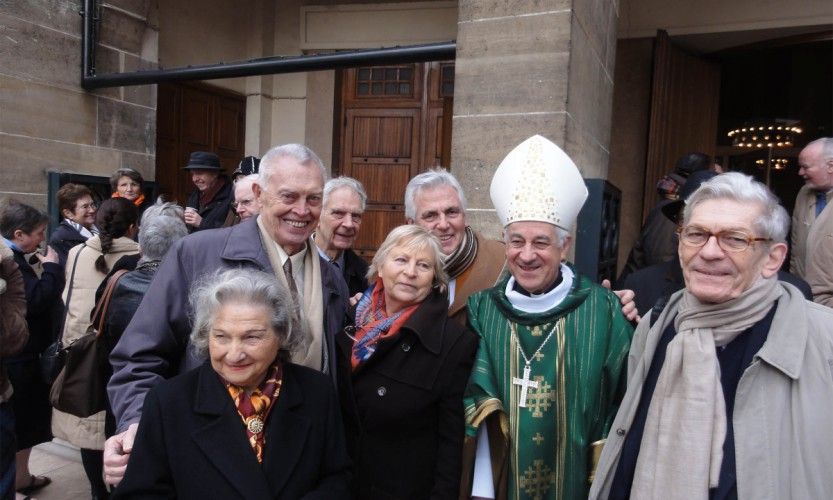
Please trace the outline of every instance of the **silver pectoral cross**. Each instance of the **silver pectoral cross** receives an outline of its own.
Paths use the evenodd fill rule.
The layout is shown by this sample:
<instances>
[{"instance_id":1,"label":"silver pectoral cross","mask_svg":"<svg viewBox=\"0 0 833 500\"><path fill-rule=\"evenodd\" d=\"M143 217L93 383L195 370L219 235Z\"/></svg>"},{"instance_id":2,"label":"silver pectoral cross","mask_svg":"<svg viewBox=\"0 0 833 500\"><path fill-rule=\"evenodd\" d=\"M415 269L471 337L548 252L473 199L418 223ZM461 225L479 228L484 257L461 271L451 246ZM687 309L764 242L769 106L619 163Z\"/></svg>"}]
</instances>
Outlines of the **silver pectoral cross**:
<instances>
[{"instance_id":1,"label":"silver pectoral cross","mask_svg":"<svg viewBox=\"0 0 833 500\"><path fill-rule=\"evenodd\" d=\"M524 368L523 374L523 378L513 377L512 383L521 387L519 407L524 408L526 407L528 388L538 388L538 381L530 380L531 366L527 364Z\"/></svg>"}]
</instances>

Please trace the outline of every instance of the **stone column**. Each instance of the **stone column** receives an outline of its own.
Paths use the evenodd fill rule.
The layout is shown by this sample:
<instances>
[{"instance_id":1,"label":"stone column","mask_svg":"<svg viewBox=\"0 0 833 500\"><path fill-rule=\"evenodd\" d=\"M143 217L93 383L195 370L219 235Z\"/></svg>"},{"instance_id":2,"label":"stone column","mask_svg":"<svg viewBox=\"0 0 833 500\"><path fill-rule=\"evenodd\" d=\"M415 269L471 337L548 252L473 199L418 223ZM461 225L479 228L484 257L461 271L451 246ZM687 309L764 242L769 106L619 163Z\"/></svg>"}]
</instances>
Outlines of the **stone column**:
<instances>
[{"instance_id":1,"label":"stone column","mask_svg":"<svg viewBox=\"0 0 833 500\"><path fill-rule=\"evenodd\" d=\"M506 2L502 0L460 0L459 7L451 169L462 183L469 202L468 222L493 237L499 237L500 229L488 192L492 176L502 158L518 143L535 134L541 134L562 147L578 165L584 177L606 178L609 158L610 125L616 34L616 3L608 0L562 0Z\"/></svg>"}]
</instances>

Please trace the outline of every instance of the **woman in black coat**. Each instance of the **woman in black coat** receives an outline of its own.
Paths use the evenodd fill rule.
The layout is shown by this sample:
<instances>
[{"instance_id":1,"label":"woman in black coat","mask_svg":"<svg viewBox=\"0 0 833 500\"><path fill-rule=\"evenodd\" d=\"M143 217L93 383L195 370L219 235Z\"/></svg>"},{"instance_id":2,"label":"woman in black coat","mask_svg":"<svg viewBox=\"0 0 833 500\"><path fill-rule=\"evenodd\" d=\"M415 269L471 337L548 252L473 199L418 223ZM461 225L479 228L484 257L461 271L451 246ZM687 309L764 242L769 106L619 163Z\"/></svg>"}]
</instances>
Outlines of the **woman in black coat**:
<instances>
[{"instance_id":1,"label":"woman in black coat","mask_svg":"<svg viewBox=\"0 0 833 500\"><path fill-rule=\"evenodd\" d=\"M448 318L447 278L442 269L442 252L437 238L415 224L393 229L375 255L367 277L376 283L361 299L357 308L357 325L338 337L338 382L349 452L354 463L353 497L359 499L397 499L458 498L464 423L462 398L477 347L477 337Z\"/></svg>"},{"instance_id":2,"label":"woman in black coat","mask_svg":"<svg viewBox=\"0 0 833 500\"><path fill-rule=\"evenodd\" d=\"M208 354L209 359L200 367L160 383L148 393L125 475L114 492L118 498L322 499L348 499L349 464L336 394L328 377L316 371L289 363L289 354L301 337L292 333L291 303L287 289L270 274L259 271L234 269L215 274L192 291L192 304L195 316L190 342L198 354Z\"/></svg>"},{"instance_id":3,"label":"woman in black coat","mask_svg":"<svg viewBox=\"0 0 833 500\"><path fill-rule=\"evenodd\" d=\"M84 185L69 183L62 186L57 193L58 208L62 218L61 222L53 231L50 237L49 244L59 254L59 262L62 268L66 268L66 260L70 249L75 246L84 242L98 232L94 225L97 207L93 200L91 191Z\"/></svg>"}]
</instances>

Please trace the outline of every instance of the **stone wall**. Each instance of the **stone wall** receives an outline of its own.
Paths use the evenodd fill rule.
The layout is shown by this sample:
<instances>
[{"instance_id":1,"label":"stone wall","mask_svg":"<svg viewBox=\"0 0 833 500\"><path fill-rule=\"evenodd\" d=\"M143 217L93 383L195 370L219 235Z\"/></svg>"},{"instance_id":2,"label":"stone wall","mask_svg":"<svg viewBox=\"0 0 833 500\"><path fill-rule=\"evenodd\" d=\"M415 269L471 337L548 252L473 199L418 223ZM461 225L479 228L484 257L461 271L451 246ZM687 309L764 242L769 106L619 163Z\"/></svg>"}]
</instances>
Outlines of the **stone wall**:
<instances>
[{"instance_id":1,"label":"stone wall","mask_svg":"<svg viewBox=\"0 0 833 500\"><path fill-rule=\"evenodd\" d=\"M80 87L81 67L81 2L77 0L7 0L0 3L0 180L0 199L14 198L42 209L47 207L47 171L56 171L108 176L116 167L125 166L136 168L148 181L154 178L155 150L156 86L146 86L101 89L88 93ZM158 27L155 0L109 0L101 4L101 25L96 64L98 74L156 67Z\"/></svg>"}]
</instances>

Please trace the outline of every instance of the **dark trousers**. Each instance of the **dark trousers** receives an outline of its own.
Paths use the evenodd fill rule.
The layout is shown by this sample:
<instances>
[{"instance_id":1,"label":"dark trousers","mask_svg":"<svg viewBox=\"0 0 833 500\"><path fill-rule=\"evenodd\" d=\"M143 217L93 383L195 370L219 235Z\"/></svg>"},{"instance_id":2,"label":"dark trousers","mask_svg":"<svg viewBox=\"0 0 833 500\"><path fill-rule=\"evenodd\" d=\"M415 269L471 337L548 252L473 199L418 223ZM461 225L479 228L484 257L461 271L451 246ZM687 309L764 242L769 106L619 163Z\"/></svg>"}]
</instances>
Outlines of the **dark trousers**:
<instances>
[{"instance_id":1,"label":"dark trousers","mask_svg":"<svg viewBox=\"0 0 833 500\"><path fill-rule=\"evenodd\" d=\"M103 450L97 450L85 449L81 448L81 458L84 469L91 486L91 495L93 499L107 499L109 496L109 491L103 480Z\"/></svg>"},{"instance_id":2,"label":"dark trousers","mask_svg":"<svg viewBox=\"0 0 833 500\"><path fill-rule=\"evenodd\" d=\"M15 497L15 479L16 465L15 458L17 449L16 445L15 422L11 404L6 401L0 404L0 500L13 500Z\"/></svg>"}]
</instances>

